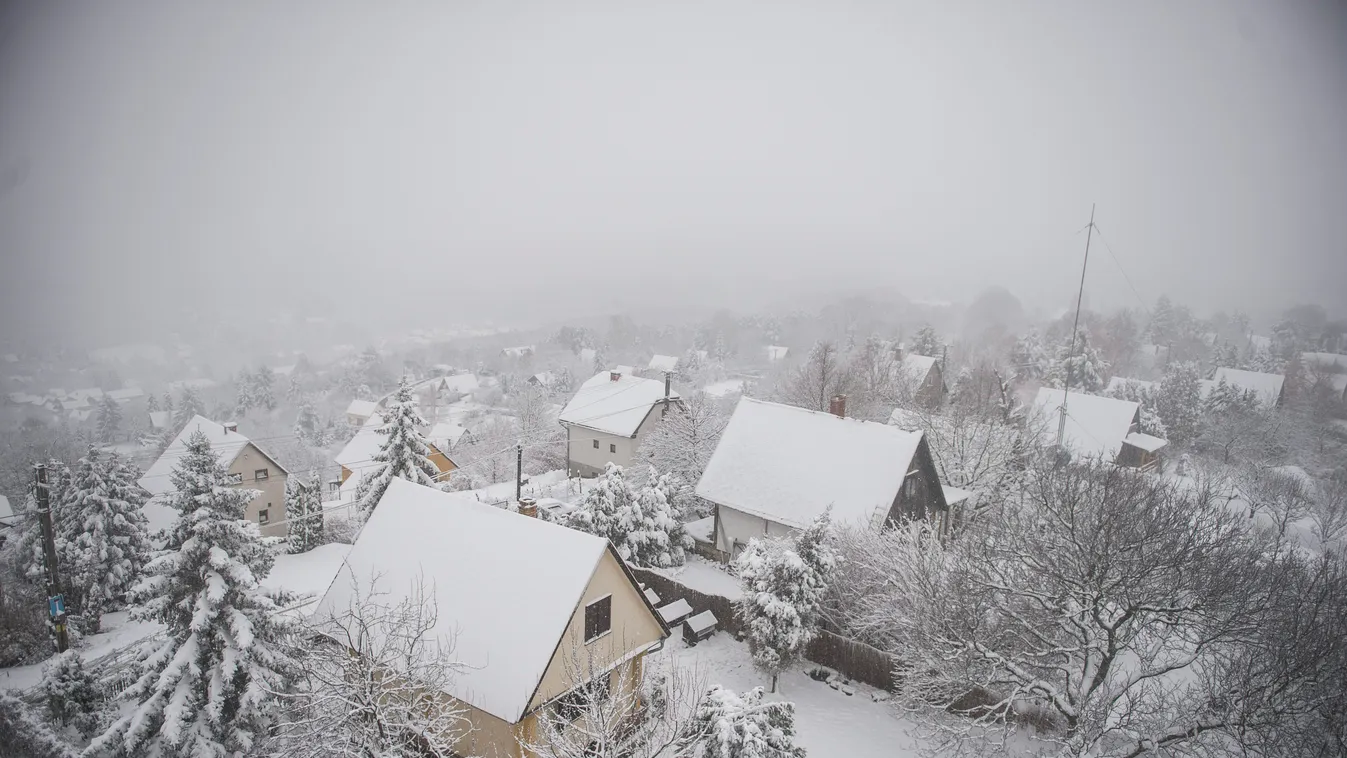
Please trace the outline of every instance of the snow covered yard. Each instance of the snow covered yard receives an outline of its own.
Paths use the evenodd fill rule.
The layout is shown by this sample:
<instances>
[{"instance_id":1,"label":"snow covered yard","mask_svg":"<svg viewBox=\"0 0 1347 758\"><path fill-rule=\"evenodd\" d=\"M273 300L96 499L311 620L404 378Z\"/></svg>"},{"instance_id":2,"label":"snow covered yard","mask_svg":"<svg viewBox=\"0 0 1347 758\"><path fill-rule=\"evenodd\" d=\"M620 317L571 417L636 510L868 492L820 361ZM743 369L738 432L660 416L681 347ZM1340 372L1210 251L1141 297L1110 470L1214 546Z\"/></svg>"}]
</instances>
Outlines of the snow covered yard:
<instances>
[{"instance_id":1,"label":"snow covered yard","mask_svg":"<svg viewBox=\"0 0 1347 758\"><path fill-rule=\"evenodd\" d=\"M855 694L850 696L808 677L805 670L815 665L806 662L781 674L777 693L767 693L767 699L792 701L796 707L797 744L805 747L811 756L847 758L903 758L917 755L915 738L911 734L914 725L898 717L890 702L876 702L873 698L874 689L859 683L854 684ZM758 686L768 689L769 679L754 668L747 646L722 631L693 647L687 647L677 628L659 656L657 665L666 665L669 659L682 668L693 669L708 685L719 684L742 693Z\"/></svg>"},{"instance_id":2,"label":"snow covered yard","mask_svg":"<svg viewBox=\"0 0 1347 758\"><path fill-rule=\"evenodd\" d=\"M86 663L94 663L115 653L124 648L163 630L163 625L156 622L131 620L126 610L105 614L102 619L102 626L106 631L86 637L77 650ZM40 684L45 662L25 666L0 669L0 689L25 690Z\"/></svg>"},{"instance_id":3,"label":"snow covered yard","mask_svg":"<svg viewBox=\"0 0 1347 758\"><path fill-rule=\"evenodd\" d=\"M742 595L740 580L729 573L717 563L695 555L688 555L683 566L666 569L653 568L649 570L667 577L687 587L706 594L716 595L736 602Z\"/></svg>"}]
</instances>

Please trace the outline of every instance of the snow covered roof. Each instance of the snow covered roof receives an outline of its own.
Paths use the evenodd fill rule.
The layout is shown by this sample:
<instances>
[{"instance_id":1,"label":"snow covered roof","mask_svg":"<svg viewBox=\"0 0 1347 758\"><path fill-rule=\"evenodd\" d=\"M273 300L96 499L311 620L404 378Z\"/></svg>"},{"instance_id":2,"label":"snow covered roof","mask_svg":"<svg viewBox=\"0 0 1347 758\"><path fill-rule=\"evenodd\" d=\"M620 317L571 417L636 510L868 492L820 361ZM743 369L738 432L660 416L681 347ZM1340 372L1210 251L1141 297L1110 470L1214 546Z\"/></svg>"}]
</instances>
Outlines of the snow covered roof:
<instances>
[{"instance_id":1,"label":"snow covered roof","mask_svg":"<svg viewBox=\"0 0 1347 758\"><path fill-rule=\"evenodd\" d=\"M715 518L713 514L712 516L685 523L684 528L685 533L693 539L705 543L711 543L713 535Z\"/></svg>"},{"instance_id":2,"label":"snow covered roof","mask_svg":"<svg viewBox=\"0 0 1347 758\"><path fill-rule=\"evenodd\" d=\"M953 507L968 500L972 496L972 492L951 486L946 484L942 484L942 489L947 505Z\"/></svg>"},{"instance_id":3,"label":"snow covered roof","mask_svg":"<svg viewBox=\"0 0 1347 758\"><path fill-rule=\"evenodd\" d=\"M377 413L373 413L334 458L335 462L353 472L376 465L374 455L380 450L384 437L380 433L383 423L382 417Z\"/></svg>"},{"instance_id":4,"label":"snow covered roof","mask_svg":"<svg viewBox=\"0 0 1347 758\"><path fill-rule=\"evenodd\" d=\"M522 346L508 347L502 349L502 354L511 357L521 357L525 355L533 354L535 351L535 346L531 345Z\"/></svg>"},{"instance_id":5,"label":"snow covered roof","mask_svg":"<svg viewBox=\"0 0 1347 758\"><path fill-rule=\"evenodd\" d=\"M1347 354L1343 354L1320 352L1304 352L1302 356L1302 361L1307 367L1347 372Z\"/></svg>"},{"instance_id":6,"label":"snow covered roof","mask_svg":"<svg viewBox=\"0 0 1347 758\"><path fill-rule=\"evenodd\" d=\"M353 399L346 409L346 414L368 418L376 412L378 407L375 402L361 399Z\"/></svg>"},{"instance_id":7,"label":"snow covered roof","mask_svg":"<svg viewBox=\"0 0 1347 758\"><path fill-rule=\"evenodd\" d=\"M108 391L106 394L114 400L119 402L123 402L144 396L144 391L136 386Z\"/></svg>"},{"instance_id":8,"label":"snow covered roof","mask_svg":"<svg viewBox=\"0 0 1347 758\"><path fill-rule=\"evenodd\" d=\"M1166 440L1146 434L1138 432L1131 432L1124 439L1124 443L1150 453L1155 452L1164 447L1168 444Z\"/></svg>"},{"instance_id":9,"label":"snow covered roof","mask_svg":"<svg viewBox=\"0 0 1347 758\"><path fill-rule=\"evenodd\" d=\"M770 345L765 348L767 359L773 361L778 361L787 357L789 353L789 347Z\"/></svg>"},{"instance_id":10,"label":"snow covered roof","mask_svg":"<svg viewBox=\"0 0 1347 758\"><path fill-rule=\"evenodd\" d=\"M15 514L7 497L0 494L0 525L8 526L15 520Z\"/></svg>"},{"instance_id":11,"label":"snow covered roof","mask_svg":"<svg viewBox=\"0 0 1347 758\"><path fill-rule=\"evenodd\" d=\"M794 527L804 527L831 504L835 522L874 524L888 514L921 441L922 434L879 423L839 418L832 414L745 398L740 400L696 488L696 494L715 503Z\"/></svg>"},{"instance_id":12,"label":"snow covered roof","mask_svg":"<svg viewBox=\"0 0 1347 758\"><path fill-rule=\"evenodd\" d=\"M520 721L609 543L601 538L476 502L472 496L443 492L394 478L314 612L316 620L347 612L352 601L352 582L368 583L377 574L377 590L390 593L383 601L396 602L423 578L440 611L431 635L453 639L455 657L466 666L453 679L447 694L510 723Z\"/></svg>"},{"instance_id":13,"label":"snow covered roof","mask_svg":"<svg viewBox=\"0 0 1347 758\"><path fill-rule=\"evenodd\" d=\"M172 413L169 411L154 411L149 413L149 417L152 429L164 429L168 428L172 420Z\"/></svg>"},{"instance_id":14,"label":"snow covered roof","mask_svg":"<svg viewBox=\"0 0 1347 758\"><path fill-rule=\"evenodd\" d=\"M78 389L69 392L68 396L75 399L83 399L90 400L102 398L104 393L101 388L94 387L90 388Z\"/></svg>"},{"instance_id":15,"label":"snow covered roof","mask_svg":"<svg viewBox=\"0 0 1347 758\"><path fill-rule=\"evenodd\" d=\"M185 388L200 389L207 389L216 386L216 382L210 379L203 378L199 379L192 379L170 382L168 386L171 391L178 392Z\"/></svg>"},{"instance_id":16,"label":"snow covered roof","mask_svg":"<svg viewBox=\"0 0 1347 758\"><path fill-rule=\"evenodd\" d=\"M1065 393L1062 389L1040 388L1035 401L1036 410L1045 418L1044 437L1048 444L1055 444L1062 403L1066 399L1067 413L1063 443L1072 453L1081 456L1099 456L1111 461L1116 457L1139 410L1139 403L1075 392Z\"/></svg>"},{"instance_id":17,"label":"snow covered roof","mask_svg":"<svg viewBox=\"0 0 1347 758\"><path fill-rule=\"evenodd\" d=\"M530 380L543 387L550 387L554 382L556 377L550 370L531 375Z\"/></svg>"},{"instance_id":18,"label":"snow covered roof","mask_svg":"<svg viewBox=\"0 0 1347 758\"><path fill-rule=\"evenodd\" d=\"M743 391L745 383L744 380L735 379L731 379L714 383L706 386L703 390L707 396L715 398L723 398Z\"/></svg>"},{"instance_id":19,"label":"snow covered roof","mask_svg":"<svg viewBox=\"0 0 1347 758\"><path fill-rule=\"evenodd\" d=\"M170 475L187 451L187 441L198 429L205 434L211 446L224 466L228 467L251 440L236 430L226 430L224 425L196 414L184 427L150 468L146 470L139 482L147 491L156 496L172 492L173 486Z\"/></svg>"},{"instance_id":20,"label":"snow covered roof","mask_svg":"<svg viewBox=\"0 0 1347 758\"><path fill-rule=\"evenodd\" d=\"M907 431L916 431L922 429L923 425L922 416L915 411L900 407L896 407L891 414L888 423L900 429Z\"/></svg>"},{"instance_id":21,"label":"snow covered roof","mask_svg":"<svg viewBox=\"0 0 1347 758\"><path fill-rule=\"evenodd\" d=\"M582 362L588 364L592 364L596 358L597 352L594 348L582 348L578 354L578 359Z\"/></svg>"},{"instance_id":22,"label":"snow covered roof","mask_svg":"<svg viewBox=\"0 0 1347 758\"><path fill-rule=\"evenodd\" d=\"M937 362L937 358L915 354L905 354L901 360L900 369L905 376L918 383L923 383Z\"/></svg>"},{"instance_id":23,"label":"snow covered roof","mask_svg":"<svg viewBox=\"0 0 1347 758\"><path fill-rule=\"evenodd\" d=\"M678 357L656 354L651 359L648 365L648 370L655 371L675 371L679 360Z\"/></svg>"},{"instance_id":24,"label":"snow covered roof","mask_svg":"<svg viewBox=\"0 0 1347 758\"><path fill-rule=\"evenodd\" d=\"M426 436L429 441L442 451L447 450L457 444L464 434L469 430L453 421L437 422Z\"/></svg>"},{"instance_id":25,"label":"snow covered roof","mask_svg":"<svg viewBox=\"0 0 1347 758\"><path fill-rule=\"evenodd\" d=\"M69 410L68 416L72 421L81 422L88 420L92 416L92 411L87 409L81 410L79 409Z\"/></svg>"},{"instance_id":26,"label":"snow covered roof","mask_svg":"<svg viewBox=\"0 0 1347 758\"><path fill-rule=\"evenodd\" d=\"M1158 383L1156 382L1127 377L1115 376L1110 379L1105 392L1110 394L1116 391L1120 391L1128 385L1132 385L1144 390L1150 391L1158 389Z\"/></svg>"},{"instance_id":27,"label":"snow covered roof","mask_svg":"<svg viewBox=\"0 0 1347 758\"><path fill-rule=\"evenodd\" d=\"M1275 405L1280 398L1285 376L1230 368L1217 368L1213 378L1214 382L1219 383L1223 378L1229 386L1255 393L1261 402L1269 406Z\"/></svg>"},{"instance_id":28,"label":"snow covered roof","mask_svg":"<svg viewBox=\"0 0 1347 758\"><path fill-rule=\"evenodd\" d=\"M461 394L468 394L474 392L479 389L480 383L477 376L471 373L464 373L451 376L443 377L441 386L444 390Z\"/></svg>"},{"instance_id":29,"label":"snow covered roof","mask_svg":"<svg viewBox=\"0 0 1347 758\"><path fill-rule=\"evenodd\" d=\"M604 371L587 380L561 411L559 421L564 424L580 426L598 431L625 437L632 437L653 407L664 398L664 382L657 380L637 377L624 373ZM670 397L676 399L680 395L671 391Z\"/></svg>"}]
</instances>

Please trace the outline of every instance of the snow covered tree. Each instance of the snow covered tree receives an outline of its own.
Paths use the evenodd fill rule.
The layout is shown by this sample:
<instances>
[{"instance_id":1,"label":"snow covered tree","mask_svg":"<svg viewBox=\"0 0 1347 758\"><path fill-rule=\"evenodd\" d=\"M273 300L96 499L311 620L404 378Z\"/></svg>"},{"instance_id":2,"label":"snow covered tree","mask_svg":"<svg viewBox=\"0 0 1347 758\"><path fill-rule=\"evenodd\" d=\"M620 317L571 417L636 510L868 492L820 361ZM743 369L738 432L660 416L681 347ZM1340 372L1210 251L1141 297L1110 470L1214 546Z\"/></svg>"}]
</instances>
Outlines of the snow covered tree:
<instances>
[{"instance_id":1,"label":"snow covered tree","mask_svg":"<svg viewBox=\"0 0 1347 758\"><path fill-rule=\"evenodd\" d=\"M246 368L239 372L236 382L236 405L240 413L245 413L252 408L259 405L255 380L253 376Z\"/></svg>"},{"instance_id":2,"label":"snow covered tree","mask_svg":"<svg viewBox=\"0 0 1347 758\"><path fill-rule=\"evenodd\" d=\"M1046 379L1052 371L1052 359L1044 343L1042 335L1037 329L1031 328L1026 334L1017 339L1012 349L1010 360L1017 376L1039 381Z\"/></svg>"},{"instance_id":3,"label":"snow covered tree","mask_svg":"<svg viewBox=\"0 0 1347 758\"><path fill-rule=\"evenodd\" d=\"M285 511L288 523L288 547L290 553L303 553L321 544L324 527L321 497L321 483L316 471L310 473L307 482L298 475L293 475L287 479Z\"/></svg>"},{"instance_id":4,"label":"snow covered tree","mask_svg":"<svg viewBox=\"0 0 1347 758\"><path fill-rule=\"evenodd\" d=\"M771 676L773 693L779 673L801 657L806 646L815 636L820 604L837 561L836 554L828 542L830 527L830 509L822 514L792 541L753 539L734 564L744 590L736 609L743 620L755 665Z\"/></svg>"},{"instance_id":5,"label":"snow covered tree","mask_svg":"<svg viewBox=\"0 0 1347 758\"><path fill-rule=\"evenodd\" d=\"M699 705L693 721L692 730L697 736L691 746L690 758L804 758L806 749L795 745L794 703L764 700L761 686L741 695L717 685L711 688Z\"/></svg>"},{"instance_id":6,"label":"snow covered tree","mask_svg":"<svg viewBox=\"0 0 1347 758\"><path fill-rule=\"evenodd\" d=\"M205 407L195 389L189 385L183 385L181 392L180 400L174 413L174 427L181 430L195 415L204 415Z\"/></svg>"},{"instance_id":7,"label":"snow covered tree","mask_svg":"<svg viewBox=\"0 0 1347 758\"><path fill-rule=\"evenodd\" d=\"M913 354L937 358L941 358L945 347L944 342L930 324L923 324L914 335L909 351Z\"/></svg>"},{"instance_id":8,"label":"snow covered tree","mask_svg":"<svg viewBox=\"0 0 1347 758\"><path fill-rule=\"evenodd\" d=\"M146 408L147 413L152 413L157 412L160 410L158 398L151 393L147 395Z\"/></svg>"},{"instance_id":9,"label":"snow covered tree","mask_svg":"<svg viewBox=\"0 0 1347 758\"><path fill-rule=\"evenodd\" d=\"M7 690L0 690L0 755L22 758L76 758L78 752L54 733L52 729L32 712L20 698Z\"/></svg>"},{"instance_id":10,"label":"snow covered tree","mask_svg":"<svg viewBox=\"0 0 1347 758\"><path fill-rule=\"evenodd\" d=\"M326 429L315 408L312 400L306 397L300 403L293 431L296 436L307 444L316 447L321 447L327 444Z\"/></svg>"},{"instance_id":11,"label":"snow covered tree","mask_svg":"<svg viewBox=\"0 0 1347 758\"><path fill-rule=\"evenodd\" d=\"M31 485L23 506L23 512L30 515L21 522L21 531L17 536L14 557L16 570L34 587L43 587L46 581L46 567L43 551L42 536L35 495ZM48 501L52 509L52 520L57 543L58 557L64 549L64 536L67 532L65 521L70 511L62 506L67 498L71 477L70 469L60 460L47 461Z\"/></svg>"},{"instance_id":12,"label":"snow covered tree","mask_svg":"<svg viewBox=\"0 0 1347 758\"><path fill-rule=\"evenodd\" d=\"M681 525L675 518L667 497L672 483L667 475L661 476L651 468L644 487L638 488L628 481L623 468L610 462L606 466L604 474L597 478L575 511L568 515L567 526L608 539L623 559L637 566L665 567L683 564L687 541Z\"/></svg>"},{"instance_id":13,"label":"snow covered tree","mask_svg":"<svg viewBox=\"0 0 1347 758\"><path fill-rule=\"evenodd\" d=\"M696 497L694 490L711 458L728 419L721 407L703 392L697 392L672 405L667 414L645 438L639 451L655 469L671 476L673 489L671 499L677 517L683 521L710 515L710 504Z\"/></svg>"},{"instance_id":14,"label":"snow covered tree","mask_svg":"<svg viewBox=\"0 0 1347 758\"><path fill-rule=\"evenodd\" d=\"M255 373L252 378L255 407L273 411L276 405L274 390L275 374L269 367L263 365Z\"/></svg>"},{"instance_id":15,"label":"snow covered tree","mask_svg":"<svg viewBox=\"0 0 1347 758\"><path fill-rule=\"evenodd\" d=\"M175 414L175 406L172 395L169 391L165 391L163 398L162 410L169 412L171 414Z\"/></svg>"},{"instance_id":16,"label":"snow covered tree","mask_svg":"<svg viewBox=\"0 0 1347 758\"><path fill-rule=\"evenodd\" d=\"M276 692L283 707L274 747L291 758L412 758L416 756L451 757L461 738L473 727L464 710L441 697L462 667L453 656L452 640L433 637L438 611L432 590L418 579L407 596L393 603L352 576L354 588L349 608L314 622L310 633L302 636L297 660L304 670L296 688Z\"/></svg>"},{"instance_id":17,"label":"snow covered tree","mask_svg":"<svg viewBox=\"0 0 1347 758\"><path fill-rule=\"evenodd\" d=\"M1048 379L1053 387L1065 387L1068 380L1072 391L1096 394L1103 390L1105 386L1104 376L1108 366L1091 344L1087 330L1082 327L1077 331L1074 343L1068 335L1059 348Z\"/></svg>"},{"instance_id":18,"label":"snow covered tree","mask_svg":"<svg viewBox=\"0 0 1347 758\"><path fill-rule=\"evenodd\" d=\"M851 394L855 384L853 372L834 342L822 341L815 345L806 362L792 373L776 391L781 402L812 410L827 411L833 396Z\"/></svg>"},{"instance_id":19,"label":"snow covered tree","mask_svg":"<svg viewBox=\"0 0 1347 758\"><path fill-rule=\"evenodd\" d=\"M135 481L137 472L115 454L104 461L97 448L92 447L71 472L71 481L62 504L65 514L61 522L61 561L73 602L85 622L85 633L98 633L103 613L116 607L139 578L151 552L147 518L141 510L149 496Z\"/></svg>"},{"instance_id":20,"label":"snow covered tree","mask_svg":"<svg viewBox=\"0 0 1347 758\"><path fill-rule=\"evenodd\" d=\"M408 379L404 376L382 415L383 425L378 431L385 438L373 460L383 465L378 470L363 474L356 495L360 511L367 518L382 497L392 479L397 478L432 487L438 487L439 470L429 458L431 453L429 444L418 429L427 423L419 414Z\"/></svg>"},{"instance_id":21,"label":"snow covered tree","mask_svg":"<svg viewBox=\"0 0 1347 758\"><path fill-rule=\"evenodd\" d=\"M1151 318L1146 330L1146 335L1150 340L1152 344L1166 346L1180 338L1180 328L1179 317L1171 300L1167 295L1163 295L1158 298L1155 306L1151 313Z\"/></svg>"},{"instance_id":22,"label":"snow covered tree","mask_svg":"<svg viewBox=\"0 0 1347 758\"><path fill-rule=\"evenodd\" d=\"M51 658L43 669L41 688L47 700L48 713L51 721L64 727L70 727L82 735L89 735L98 728L103 697L95 674L85 668L83 659L76 650L68 650Z\"/></svg>"},{"instance_id":23,"label":"snow covered tree","mask_svg":"<svg viewBox=\"0 0 1347 758\"><path fill-rule=\"evenodd\" d=\"M245 507L257 491L234 488L205 435L198 431L189 436L185 452L171 476L175 490L168 503L181 515L168 535L167 549L146 565L147 576L133 591L133 597L143 603L136 618L158 621L167 627L164 639L150 642L138 666L138 677L124 695L136 704L90 745L89 754L200 756L222 756L249 751L271 721L270 695L298 672L293 661L279 643L287 628L276 603L258 586L275 561L272 549L261 537L256 524L245 518Z\"/></svg>"},{"instance_id":24,"label":"snow covered tree","mask_svg":"<svg viewBox=\"0 0 1347 758\"><path fill-rule=\"evenodd\" d=\"M1196 439L1199 433L1203 408L1200 370L1195 362L1175 361L1167 364L1151 405L1166 430L1166 435L1158 435L1177 445L1186 445ZM1149 435L1154 432L1142 430Z\"/></svg>"},{"instance_id":25,"label":"snow covered tree","mask_svg":"<svg viewBox=\"0 0 1347 758\"><path fill-rule=\"evenodd\" d=\"M99 404L97 415L97 438L103 444L111 444L115 442L123 419L121 410L117 402L110 396L105 394Z\"/></svg>"}]
</instances>

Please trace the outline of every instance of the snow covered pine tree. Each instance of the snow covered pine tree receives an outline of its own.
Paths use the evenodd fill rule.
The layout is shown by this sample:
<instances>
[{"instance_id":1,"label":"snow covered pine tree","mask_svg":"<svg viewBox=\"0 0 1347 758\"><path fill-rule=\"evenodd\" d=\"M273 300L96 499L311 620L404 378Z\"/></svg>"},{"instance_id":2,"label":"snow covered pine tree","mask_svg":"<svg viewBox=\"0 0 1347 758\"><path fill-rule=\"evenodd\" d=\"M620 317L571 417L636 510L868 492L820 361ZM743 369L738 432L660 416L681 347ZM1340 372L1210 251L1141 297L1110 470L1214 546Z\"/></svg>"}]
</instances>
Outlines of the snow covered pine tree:
<instances>
[{"instance_id":1,"label":"snow covered pine tree","mask_svg":"<svg viewBox=\"0 0 1347 758\"><path fill-rule=\"evenodd\" d=\"M286 488L286 512L288 524L288 544L290 553L304 553L320 544L323 532L323 520L319 477L316 471L310 473L307 482L297 475L288 478Z\"/></svg>"},{"instance_id":2,"label":"snow covered pine tree","mask_svg":"<svg viewBox=\"0 0 1347 758\"><path fill-rule=\"evenodd\" d=\"M837 562L837 554L829 543L830 508L814 520L794 541L753 539L735 563L744 590L736 609L745 623L749 645L756 665L771 676L774 693L779 673L797 660L814 636L821 601Z\"/></svg>"},{"instance_id":3,"label":"snow covered pine tree","mask_svg":"<svg viewBox=\"0 0 1347 758\"><path fill-rule=\"evenodd\" d=\"M68 578L72 596L85 623L84 632L90 634L99 632L102 614L116 606L138 580L151 551L147 519L141 510L147 495L135 480L138 472L113 452L105 461L92 446L74 469L64 502L66 512L61 524L63 571Z\"/></svg>"},{"instance_id":4,"label":"snow covered pine tree","mask_svg":"<svg viewBox=\"0 0 1347 758\"><path fill-rule=\"evenodd\" d=\"M804 758L805 748L795 746L794 704L787 702L763 702L763 688L757 688L740 695L716 685L711 688L699 704L691 729L699 738L689 754L693 758Z\"/></svg>"},{"instance_id":5,"label":"snow covered pine tree","mask_svg":"<svg viewBox=\"0 0 1347 758\"><path fill-rule=\"evenodd\" d=\"M268 573L275 559L254 523L244 518L244 508L256 492L228 486L229 478L203 433L196 432L188 439L186 452L171 476L176 491L168 503L182 515L168 534L167 549L145 567L149 576L133 589L133 597L144 602L136 617L166 624L166 639L151 640L138 666L138 678L125 695L137 703L89 746L86 755L145 756L223 756L247 752L271 720L267 691L277 691L297 670L278 642L285 628L277 605L260 589L257 581Z\"/></svg>"},{"instance_id":6,"label":"snow covered pine tree","mask_svg":"<svg viewBox=\"0 0 1347 758\"><path fill-rule=\"evenodd\" d=\"M438 487L439 470L430 459L430 445L417 429L427 423L419 414L406 377L404 376L390 401L388 409L383 415L384 425L379 431L385 438L373 460L384 464L378 471L363 475L356 494L359 512L367 518L382 497L391 479L398 478L431 487Z\"/></svg>"}]
</instances>

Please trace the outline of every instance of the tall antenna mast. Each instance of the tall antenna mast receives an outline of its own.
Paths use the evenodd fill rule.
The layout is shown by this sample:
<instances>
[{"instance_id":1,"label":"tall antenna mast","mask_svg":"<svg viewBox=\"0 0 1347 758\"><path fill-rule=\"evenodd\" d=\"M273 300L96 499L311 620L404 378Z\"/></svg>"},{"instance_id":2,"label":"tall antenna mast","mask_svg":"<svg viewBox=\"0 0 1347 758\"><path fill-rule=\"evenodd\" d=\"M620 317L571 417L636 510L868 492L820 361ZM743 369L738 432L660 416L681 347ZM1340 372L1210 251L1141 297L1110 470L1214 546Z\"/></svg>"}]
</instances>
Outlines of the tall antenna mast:
<instances>
[{"instance_id":1,"label":"tall antenna mast","mask_svg":"<svg viewBox=\"0 0 1347 758\"><path fill-rule=\"evenodd\" d=\"M1092 204L1090 222L1086 228L1087 234L1084 259L1078 294L1077 304L1067 359L1065 383L1063 399L1060 409L1057 443L1058 448L1062 447L1064 440L1065 427L1067 416L1067 402L1072 379L1072 361L1075 350L1087 267L1090 242L1094 225L1095 204Z\"/></svg>"}]
</instances>

